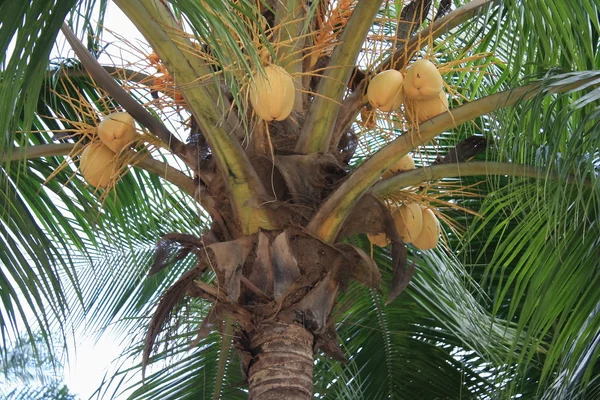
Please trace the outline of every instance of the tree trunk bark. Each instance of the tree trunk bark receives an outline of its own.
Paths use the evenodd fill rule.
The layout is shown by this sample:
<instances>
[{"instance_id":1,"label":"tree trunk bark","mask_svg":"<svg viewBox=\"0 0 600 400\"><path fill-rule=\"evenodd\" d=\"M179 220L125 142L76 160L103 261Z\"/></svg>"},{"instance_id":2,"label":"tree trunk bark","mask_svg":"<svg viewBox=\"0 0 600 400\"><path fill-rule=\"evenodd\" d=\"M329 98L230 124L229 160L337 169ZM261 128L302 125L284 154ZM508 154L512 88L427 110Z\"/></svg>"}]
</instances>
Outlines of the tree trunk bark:
<instances>
[{"instance_id":1,"label":"tree trunk bark","mask_svg":"<svg viewBox=\"0 0 600 400\"><path fill-rule=\"evenodd\" d=\"M261 325L252 336L250 344L253 358L249 370L249 400L308 400L312 398L313 384L313 334L298 324L290 324L279 322L270 322Z\"/></svg>"}]
</instances>

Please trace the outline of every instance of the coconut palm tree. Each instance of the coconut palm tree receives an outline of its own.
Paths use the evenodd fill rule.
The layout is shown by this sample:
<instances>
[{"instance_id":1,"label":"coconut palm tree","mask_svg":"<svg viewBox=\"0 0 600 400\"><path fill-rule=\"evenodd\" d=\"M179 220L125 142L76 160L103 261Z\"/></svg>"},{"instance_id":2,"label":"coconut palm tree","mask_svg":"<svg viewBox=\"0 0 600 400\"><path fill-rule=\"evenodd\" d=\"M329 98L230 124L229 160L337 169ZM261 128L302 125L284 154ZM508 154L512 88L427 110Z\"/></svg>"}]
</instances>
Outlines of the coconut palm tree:
<instances>
[{"instance_id":1,"label":"coconut palm tree","mask_svg":"<svg viewBox=\"0 0 600 400\"><path fill-rule=\"evenodd\" d=\"M108 2L64 0L0 3L2 65L0 126L2 130L1 295L0 333L6 343L21 329L42 329L48 347L68 337L72 329L113 333L129 341L122 357L137 361L136 367L124 366L97 391L98 397L167 398L338 399L595 398L599 390L600 309L598 152L599 4L593 0L360 1L263 1L117 0L113 1L148 41L141 44L101 29ZM76 56L49 59L60 30ZM409 154L417 167L397 167ZM421 58L434 63L422 71L415 62Z\"/></svg>"}]
</instances>

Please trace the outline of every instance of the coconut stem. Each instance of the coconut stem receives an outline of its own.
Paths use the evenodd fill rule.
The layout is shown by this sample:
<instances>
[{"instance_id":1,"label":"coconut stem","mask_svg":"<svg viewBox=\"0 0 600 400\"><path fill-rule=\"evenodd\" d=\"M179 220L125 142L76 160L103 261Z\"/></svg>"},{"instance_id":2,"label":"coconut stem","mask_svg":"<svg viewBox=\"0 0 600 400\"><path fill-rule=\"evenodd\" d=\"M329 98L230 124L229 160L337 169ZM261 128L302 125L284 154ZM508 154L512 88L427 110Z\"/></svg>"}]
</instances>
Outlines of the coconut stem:
<instances>
[{"instance_id":1,"label":"coconut stem","mask_svg":"<svg viewBox=\"0 0 600 400\"><path fill-rule=\"evenodd\" d=\"M317 94L309 109L304 126L296 146L296 151L304 154L327 151L330 144L334 126L340 110L342 98L346 90L346 86L353 70L357 56L362 49L363 42L380 7L382 1L376 0L363 0L358 2L344 29L340 39L340 43L334 48L329 64L333 68L327 68L317 88Z\"/></svg>"},{"instance_id":2,"label":"coconut stem","mask_svg":"<svg viewBox=\"0 0 600 400\"><path fill-rule=\"evenodd\" d=\"M556 180L560 179L560 175L549 170L549 169L520 164L496 162L462 162L464 163L441 164L425 167L403 172L382 181L374 185L370 192L378 198L384 198L404 188L417 185L427 181L453 177L495 175L505 175L519 177L527 177L550 180ZM574 176L567 176L566 179L568 183L575 182Z\"/></svg>"},{"instance_id":3,"label":"coconut stem","mask_svg":"<svg viewBox=\"0 0 600 400\"><path fill-rule=\"evenodd\" d=\"M259 228L272 229L276 226L269 211L261 206L261 202L271 200L237 138L245 136L235 113L229 112L229 102L219 96L217 85L197 85L198 77L211 75L210 70L206 64L189 50L194 47L191 41L179 27L168 6L159 0L115 0L116 5L127 15L149 42L162 60L175 80L176 85L180 88L190 109L208 142L217 165L217 169L226 184L230 202L236 214L239 227L244 234L256 232Z\"/></svg>"},{"instance_id":4,"label":"coconut stem","mask_svg":"<svg viewBox=\"0 0 600 400\"><path fill-rule=\"evenodd\" d=\"M65 156L73 153L81 149L82 145L65 143L55 144L37 145L20 148L14 148L10 151L0 156L0 163L15 161L20 161L37 158ZM150 157L148 157L137 162L135 166L139 167L147 171L155 174L159 176L180 188L183 192L191 196L195 196L196 192L196 185L192 179L175 168L167 164ZM212 203L216 202L209 195L202 194L202 202Z\"/></svg>"}]
</instances>

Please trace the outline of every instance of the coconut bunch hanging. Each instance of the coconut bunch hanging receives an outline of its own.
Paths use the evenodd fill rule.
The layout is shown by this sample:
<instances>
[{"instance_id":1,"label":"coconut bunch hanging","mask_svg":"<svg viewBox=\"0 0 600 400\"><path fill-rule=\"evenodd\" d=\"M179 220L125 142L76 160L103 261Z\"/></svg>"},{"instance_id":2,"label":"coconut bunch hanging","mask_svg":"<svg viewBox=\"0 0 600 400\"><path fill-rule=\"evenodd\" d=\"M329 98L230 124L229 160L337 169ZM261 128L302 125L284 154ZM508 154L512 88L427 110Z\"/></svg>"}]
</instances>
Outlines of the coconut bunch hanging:
<instances>
[{"instance_id":1,"label":"coconut bunch hanging","mask_svg":"<svg viewBox=\"0 0 600 400\"><path fill-rule=\"evenodd\" d=\"M434 212L429 208L422 206L420 206L422 214L421 218L422 222L422 228L418 235L411 243L420 250L427 250L435 248L439 242L440 230L440 223Z\"/></svg>"},{"instance_id":2,"label":"coconut bunch hanging","mask_svg":"<svg viewBox=\"0 0 600 400\"><path fill-rule=\"evenodd\" d=\"M250 102L256 114L262 119L268 122L273 121L282 121L289 117L293 109L295 100L295 89L294 80L286 70L274 64L270 64L264 67L263 71L257 71L253 76L249 86L249 94Z\"/></svg>"},{"instance_id":3,"label":"coconut bunch hanging","mask_svg":"<svg viewBox=\"0 0 600 400\"><path fill-rule=\"evenodd\" d=\"M80 171L87 182L91 185L97 188L105 188L112 182L120 170L121 166L118 155L121 151L129 146L135 138L136 134L135 122L132 116L126 112L116 112L108 115L101 121L97 128L97 134L100 141L94 141L86 146L81 154L80 161Z\"/></svg>"},{"instance_id":4,"label":"coconut bunch hanging","mask_svg":"<svg viewBox=\"0 0 600 400\"><path fill-rule=\"evenodd\" d=\"M392 214L397 232L405 243L410 243L417 238L421 231L422 227L422 212L419 203L411 202L402 205L395 210Z\"/></svg>"},{"instance_id":5,"label":"coconut bunch hanging","mask_svg":"<svg viewBox=\"0 0 600 400\"><path fill-rule=\"evenodd\" d=\"M422 59L411 64L408 68L404 77L400 71L394 70L388 70L378 73L371 81L367 89L367 98L371 106L385 112L398 111L404 103L407 120L417 125L448 110L448 100L444 91L444 83L438 68L430 60Z\"/></svg>"},{"instance_id":6,"label":"coconut bunch hanging","mask_svg":"<svg viewBox=\"0 0 600 400\"><path fill-rule=\"evenodd\" d=\"M404 243L411 244L421 250L427 250L435 248L439 242L440 230L440 226L439 221L434 212L430 209L416 202L407 202L398 207L392 212L392 216L396 230L398 234ZM371 244L381 247L385 247L390 244L390 240L384 232L375 234L368 233L367 237Z\"/></svg>"},{"instance_id":7,"label":"coconut bunch hanging","mask_svg":"<svg viewBox=\"0 0 600 400\"><path fill-rule=\"evenodd\" d=\"M172 81L169 73L161 62L160 58L157 53L154 52L147 56L147 58L151 65L158 71L159 75L155 76L152 81L152 88L154 92L159 91L163 91L166 87L168 83Z\"/></svg>"},{"instance_id":8,"label":"coconut bunch hanging","mask_svg":"<svg viewBox=\"0 0 600 400\"><path fill-rule=\"evenodd\" d=\"M156 52L151 52L147 57L147 58L150 62L150 64L156 67L156 66L160 65L160 58Z\"/></svg>"},{"instance_id":9,"label":"coconut bunch hanging","mask_svg":"<svg viewBox=\"0 0 600 400\"><path fill-rule=\"evenodd\" d=\"M173 77L170 74L166 68L162 63L157 53L154 52L146 56L152 66L158 71L158 75L152 79L152 85L150 86L152 98L156 99L160 98L158 92L162 92L166 95L174 100L176 105L184 107L186 104L182 93L176 88Z\"/></svg>"},{"instance_id":10,"label":"coconut bunch hanging","mask_svg":"<svg viewBox=\"0 0 600 400\"><path fill-rule=\"evenodd\" d=\"M407 154L400 159L397 163L385 172L382 176L384 179L392 176L397 173L414 169L415 165L414 161L411 155ZM390 242L390 241L386 234L383 231L382 233L372 234L368 233L367 236L371 244L381 247L386 247ZM404 241L405 239L401 233L400 235Z\"/></svg>"},{"instance_id":11,"label":"coconut bunch hanging","mask_svg":"<svg viewBox=\"0 0 600 400\"><path fill-rule=\"evenodd\" d=\"M405 100L406 110L406 114L411 122L420 124L448 110L449 106L448 100L446 95L444 92L440 92L436 97L430 99L418 100L409 99Z\"/></svg>"},{"instance_id":12,"label":"coconut bunch hanging","mask_svg":"<svg viewBox=\"0 0 600 400\"><path fill-rule=\"evenodd\" d=\"M158 97L158 91L163 92L167 96L174 100L175 104L182 107L186 105L185 100L182 93L176 88L173 77L169 73L166 69L162 69L162 74L154 78L151 88L154 98L157 99Z\"/></svg>"},{"instance_id":13,"label":"coconut bunch hanging","mask_svg":"<svg viewBox=\"0 0 600 400\"><path fill-rule=\"evenodd\" d=\"M402 205L395 210L393 214L395 225L399 235L405 243L411 243L420 250L428 250L437 246L439 240L440 230L440 224L434 212L429 208L415 202L410 202Z\"/></svg>"},{"instance_id":14,"label":"coconut bunch hanging","mask_svg":"<svg viewBox=\"0 0 600 400\"><path fill-rule=\"evenodd\" d=\"M415 62L408 67L404 81L404 96L405 114L408 121L415 125L417 125L442 113L448 111L448 100L444 90L444 83L441 75L437 67L430 60L422 59Z\"/></svg>"}]
</instances>

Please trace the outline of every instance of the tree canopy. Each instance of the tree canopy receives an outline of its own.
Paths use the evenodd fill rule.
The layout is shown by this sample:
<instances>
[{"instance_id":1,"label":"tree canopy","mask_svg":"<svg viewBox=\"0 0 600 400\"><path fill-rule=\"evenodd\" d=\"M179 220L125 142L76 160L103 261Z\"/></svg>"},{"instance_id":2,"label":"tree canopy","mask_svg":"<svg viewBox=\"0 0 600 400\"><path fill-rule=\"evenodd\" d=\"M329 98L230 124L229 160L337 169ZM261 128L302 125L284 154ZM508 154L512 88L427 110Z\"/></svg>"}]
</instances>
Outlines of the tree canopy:
<instances>
[{"instance_id":1,"label":"tree canopy","mask_svg":"<svg viewBox=\"0 0 600 400\"><path fill-rule=\"evenodd\" d=\"M6 365L9 344L25 332L48 350L68 339L73 330L114 334L124 339L123 367L97 390L98 397L117 398L125 390L131 398L247 398L248 349L244 342L259 314L274 318L301 310L305 328L315 335L314 398L425 399L492 398L595 399L600 391L599 149L600 5L596 0L539 0L287 1L99 0L0 2L0 197L0 348ZM395 69L404 76L417 59L431 60L441 74L446 108L431 118L411 115L410 97L384 112L368 101L367 88L379 72ZM81 174L81 153L98 141L98 125L112 113L125 111L137 121L134 140L114 155L114 170L105 188L94 188ZM295 100L289 118L264 122L248 92L273 64L293 79ZM438 245L426 251L403 241L392 222L398 207L414 201L433 211L441 226ZM148 42L136 43L103 28L107 8L117 5ZM265 260L274 269L292 263L297 273L286 281L256 266ZM67 57L51 58L61 30L73 52ZM417 168L390 174L389 170L409 153ZM368 235L381 233L393 244L373 246Z\"/></svg>"}]
</instances>

